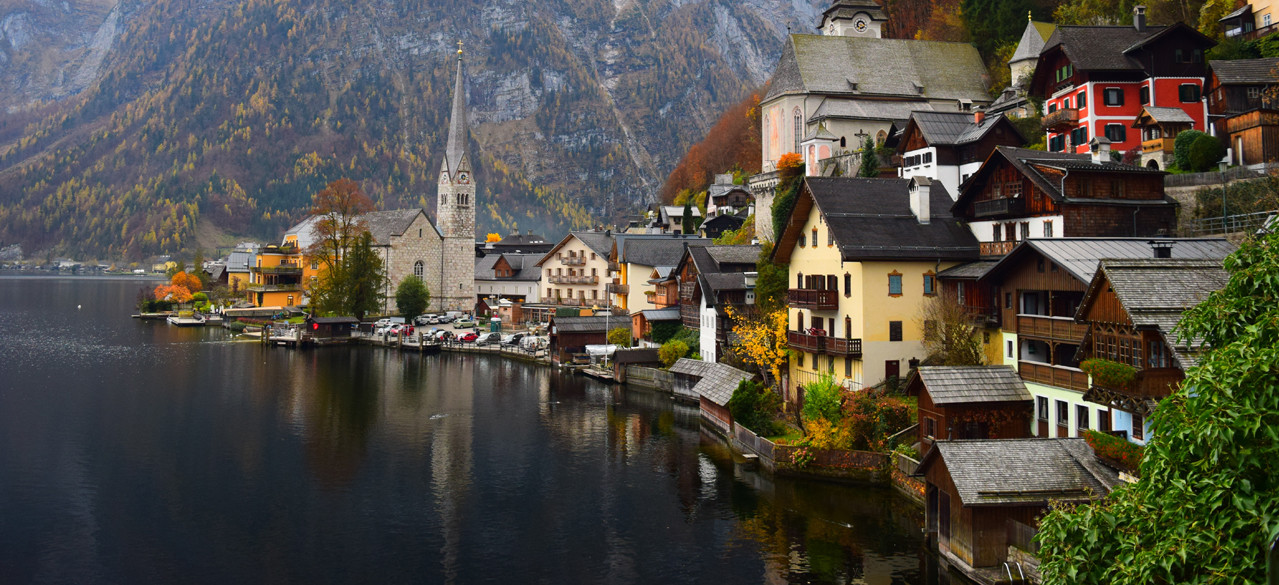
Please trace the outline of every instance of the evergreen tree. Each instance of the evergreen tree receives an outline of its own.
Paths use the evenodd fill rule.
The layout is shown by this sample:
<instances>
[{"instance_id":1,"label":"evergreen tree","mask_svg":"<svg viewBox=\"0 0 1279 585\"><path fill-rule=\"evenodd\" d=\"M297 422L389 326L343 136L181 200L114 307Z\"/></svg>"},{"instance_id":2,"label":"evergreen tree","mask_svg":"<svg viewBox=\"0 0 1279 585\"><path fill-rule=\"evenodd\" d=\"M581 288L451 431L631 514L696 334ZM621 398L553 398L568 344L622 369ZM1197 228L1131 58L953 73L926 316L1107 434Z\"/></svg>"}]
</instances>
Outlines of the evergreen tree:
<instances>
[{"instance_id":1,"label":"evergreen tree","mask_svg":"<svg viewBox=\"0 0 1279 585\"><path fill-rule=\"evenodd\" d=\"M362 320L366 314L379 312L382 308L385 277L383 262L373 247L372 236L368 231L364 231L358 237L355 245L349 252L345 261L348 291L346 312Z\"/></svg>"},{"instance_id":2,"label":"evergreen tree","mask_svg":"<svg viewBox=\"0 0 1279 585\"><path fill-rule=\"evenodd\" d=\"M682 230L684 234L692 234L696 228L694 224L691 208L692 198L691 196L685 200L683 209L682 222Z\"/></svg>"},{"instance_id":3,"label":"evergreen tree","mask_svg":"<svg viewBox=\"0 0 1279 585\"><path fill-rule=\"evenodd\" d=\"M879 176L878 158L875 150L875 144L872 138L868 136L863 146L861 153L861 163L858 172L858 177L874 178Z\"/></svg>"}]
</instances>

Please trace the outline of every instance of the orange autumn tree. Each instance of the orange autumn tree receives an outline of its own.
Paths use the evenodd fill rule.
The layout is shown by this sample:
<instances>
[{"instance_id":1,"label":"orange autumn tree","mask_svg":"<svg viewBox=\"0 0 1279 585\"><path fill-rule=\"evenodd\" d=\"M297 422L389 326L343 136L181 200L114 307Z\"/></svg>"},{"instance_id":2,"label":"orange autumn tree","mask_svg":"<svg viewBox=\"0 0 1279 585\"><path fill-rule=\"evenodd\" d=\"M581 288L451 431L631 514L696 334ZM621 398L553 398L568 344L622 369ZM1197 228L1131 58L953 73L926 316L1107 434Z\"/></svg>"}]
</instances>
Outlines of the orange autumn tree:
<instances>
[{"instance_id":1,"label":"orange autumn tree","mask_svg":"<svg viewBox=\"0 0 1279 585\"><path fill-rule=\"evenodd\" d=\"M485 241L488 243L494 243L501 242L502 238L500 234L496 233L488 233Z\"/></svg>"},{"instance_id":2,"label":"orange autumn tree","mask_svg":"<svg viewBox=\"0 0 1279 585\"><path fill-rule=\"evenodd\" d=\"M154 289L153 293L155 300L169 300L180 304L190 302L193 296L189 289L183 286L175 285L159 285Z\"/></svg>"},{"instance_id":3,"label":"orange autumn tree","mask_svg":"<svg viewBox=\"0 0 1279 585\"><path fill-rule=\"evenodd\" d=\"M174 286L184 287L191 293L197 292L202 290L202 284L198 277L191 273L183 271L175 273L172 278L170 284Z\"/></svg>"}]
</instances>

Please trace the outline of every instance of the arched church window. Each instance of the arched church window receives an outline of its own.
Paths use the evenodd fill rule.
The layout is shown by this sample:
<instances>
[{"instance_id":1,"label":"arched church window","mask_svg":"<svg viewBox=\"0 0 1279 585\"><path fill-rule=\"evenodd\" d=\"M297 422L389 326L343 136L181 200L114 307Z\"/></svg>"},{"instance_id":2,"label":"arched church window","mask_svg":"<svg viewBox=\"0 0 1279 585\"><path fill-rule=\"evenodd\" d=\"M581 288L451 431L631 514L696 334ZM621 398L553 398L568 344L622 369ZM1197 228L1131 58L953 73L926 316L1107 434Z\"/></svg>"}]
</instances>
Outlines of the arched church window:
<instances>
[{"instance_id":1,"label":"arched church window","mask_svg":"<svg viewBox=\"0 0 1279 585\"><path fill-rule=\"evenodd\" d=\"M793 129L794 147L792 152L800 153L800 143L802 139L802 127L803 125L801 112L799 108L795 108L793 116Z\"/></svg>"},{"instance_id":2,"label":"arched church window","mask_svg":"<svg viewBox=\"0 0 1279 585\"><path fill-rule=\"evenodd\" d=\"M414 276L418 277L419 279L423 277L424 273L424 262L420 260L414 263L413 272Z\"/></svg>"},{"instance_id":3,"label":"arched church window","mask_svg":"<svg viewBox=\"0 0 1279 585\"><path fill-rule=\"evenodd\" d=\"M842 136L840 138L840 148L846 148L846 137Z\"/></svg>"}]
</instances>

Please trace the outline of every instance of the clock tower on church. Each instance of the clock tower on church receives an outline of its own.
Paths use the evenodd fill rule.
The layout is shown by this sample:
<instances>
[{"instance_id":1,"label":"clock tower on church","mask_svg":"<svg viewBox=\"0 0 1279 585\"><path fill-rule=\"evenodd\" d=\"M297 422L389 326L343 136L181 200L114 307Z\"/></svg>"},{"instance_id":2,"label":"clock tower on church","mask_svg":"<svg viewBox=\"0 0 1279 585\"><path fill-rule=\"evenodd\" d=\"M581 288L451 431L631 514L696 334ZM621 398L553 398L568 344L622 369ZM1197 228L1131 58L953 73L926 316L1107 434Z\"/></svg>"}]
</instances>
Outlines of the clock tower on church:
<instances>
[{"instance_id":1,"label":"clock tower on church","mask_svg":"<svg viewBox=\"0 0 1279 585\"><path fill-rule=\"evenodd\" d=\"M830 7L824 12L819 28L821 34L828 36L846 36L876 38L882 38L882 24L888 20L887 16L881 7L872 0L835 0Z\"/></svg>"},{"instance_id":2,"label":"clock tower on church","mask_svg":"<svg viewBox=\"0 0 1279 585\"><path fill-rule=\"evenodd\" d=\"M475 198L476 190L468 148L469 133L466 118L465 93L461 42L459 42L457 68L448 136L444 156L438 178L437 215L437 227L443 239L442 246L441 291L431 291L433 296L438 295L440 308L447 310L472 311L476 303L474 278L475 256Z\"/></svg>"}]
</instances>

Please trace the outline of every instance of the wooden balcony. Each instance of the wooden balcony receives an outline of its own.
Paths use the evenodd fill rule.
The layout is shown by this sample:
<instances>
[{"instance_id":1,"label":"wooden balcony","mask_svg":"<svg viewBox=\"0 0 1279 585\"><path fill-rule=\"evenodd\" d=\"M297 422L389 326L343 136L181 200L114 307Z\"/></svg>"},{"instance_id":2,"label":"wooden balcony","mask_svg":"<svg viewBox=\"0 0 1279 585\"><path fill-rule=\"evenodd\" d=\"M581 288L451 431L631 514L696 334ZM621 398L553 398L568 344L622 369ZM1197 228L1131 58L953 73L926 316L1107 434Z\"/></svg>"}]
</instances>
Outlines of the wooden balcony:
<instances>
[{"instance_id":1,"label":"wooden balcony","mask_svg":"<svg viewBox=\"0 0 1279 585\"><path fill-rule=\"evenodd\" d=\"M1019 361L1019 372L1023 380L1084 392L1089 388L1088 375L1079 369L1042 363L1025 361Z\"/></svg>"},{"instance_id":2,"label":"wooden balcony","mask_svg":"<svg viewBox=\"0 0 1279 585\"><path fill-rule=\"evenodd\" d=\"M675 291L668 289L664 290L660 289L652 294L646 294L649 302L660 308L674 306L679 304L679 298Z\"/></svg>"},{"instance_id":3,"label":"wooden balcony","mask_svg":"<svg viewBox=\"0 0 1279 585\"><path fill-rule=\"evenodd\" d=\"M585 264L586 260L584 256L560 256L560 261L563 265L574 266L582 266Z\"/></svg>"},{"instance_id":4,"label":"wooden balcony","mask_svg":"<svg viewBox=\"0 0 1279 585\"><path fill-rule=\"evenodd\" d=\"M282 292L301 291L301 283L275 283L273 284L248 284L247 289L252 292Z\"/></svg>"},{"instance_id":5,"label":"wooden balcony","mask_svg":"<svg viewBox=\"0 0 1279 585\"><path fill-rule=\"evenodd\" d=\"M1184 378L1184 372L1177 368L1156 368L1137 371L1136 379L1126 388L1112 388L1097 384L1093 384L1084 395L1085 400L1106 406L1146 416L1150 414L1159 400L1171 394Z\"/></svg>"},{"instance_id":6,"label":"wooden balcony","mask_svg":"<svg viewBox=\"0 0 1279 585\"><path fill-rule=\"evenodd\" d=\"M1056 317L1018 314L1017 319L1017 334L1039 338L1068 342L1077 344L1082 341L1087 331L1088 325L1077 323L1071 317Z\"/></svg>"},{"instance_id":7,"label":"wooden balcony","mask_svg":"<svg viewBox=\"0 0 1279 585\"><path fill-rule=\"evenodd\" d=\"M861 358L862 354L862 339L834 338L826 338L826 348L825 353L833 355L838 355L856 358Z\"/></svg>"},{"instance_id":8,"label":"wooden balcony","mask_svg":"<svg viewBox=\"0 0 1279 585\"><path fill-rule=\"evenodd\" d=\"M980 242L980 256L1004 256L1011 252L1014 247L1018 244L1014 241L1001 241L997 242Z\"/></svg>"},{"instance_id":9,"label":"wooden balcony","mask_svg":"<svg viewBox=\"0 0 1279 585\"><path fill-rule=\"evenodd\" d=\"M788 289L788 303L791 307L814 310L836 310L838 306L838 291L832 290L802 289Z\"/></svg>"},{"instance_id":10,"label":"wooden balcony","mask_svg":"<svg viewBox=\"0 0 1279 585\"><path fill-rule=\"evenodd\" d=\"M1147 140L1142 142L1142 149L1143 153L1148 154L1156 152L1172 153L1174 149L1174 144L1175 138L1155 138L1157 139Z\"/></svg>"},{"instance_id":11,"label":"wooden balcony","mask_svg":"<svg viewBox=\"0 0 1279 585\"><path fill-rule=\"evenodd\" d=\"M824 336L813 335L802 332L787 330L787 342L789 347L794 350L803 351L811 353L821 353L826 345L824 343L827 338Z\"/></svg>"},{"instance_id":12,"label":"wooden balcony","mask_svg":"<svg viewBox=\"0 0 1279 585\"><path fill-rule=\"evenodd\" d=\"M628 295L630 291L629 284L610 283L606 287L606 293L611 294Z\"/></svg>"},{"instance_id":13,"label":"wooden balcony","mask_svg":"<svg viewBox=\"0 0 1279 585\"><path fill-rule=\"evenodd\" d=\"M549 282L555 284L598 284L600 278L595 275L553 275L548 278Z\"/></svg>"},{"instance_id":14,"label":"wooden balcony","mask_svg":"<svg viewBox=\"0 0 1279 585\"><path fill-rule=\"evenodd\" d=\"M1041 122L1043 129L1048 131L1057 132L1068 131L1074 128L1078 125L1079 117L1079 113L1078 109L1070 108L1064 108L1043 116Z\"/></svg>"},{"instance_id":15,"label":"wooden balcony","mask_svg":"<svg viewBox=\"0 0 1279 585\"><path fill-rule=\"evenodd\" d=\"M1021 216L1025 214L1025 198L1017 197L1002 198L975 202L973 207L975 217L1014 216Z\"/></svg>"}]
</instances>

